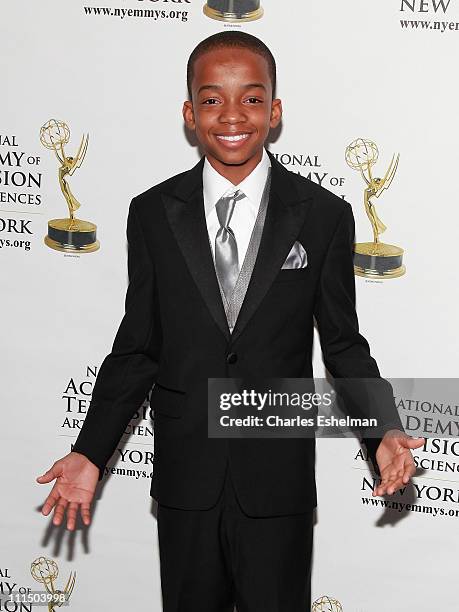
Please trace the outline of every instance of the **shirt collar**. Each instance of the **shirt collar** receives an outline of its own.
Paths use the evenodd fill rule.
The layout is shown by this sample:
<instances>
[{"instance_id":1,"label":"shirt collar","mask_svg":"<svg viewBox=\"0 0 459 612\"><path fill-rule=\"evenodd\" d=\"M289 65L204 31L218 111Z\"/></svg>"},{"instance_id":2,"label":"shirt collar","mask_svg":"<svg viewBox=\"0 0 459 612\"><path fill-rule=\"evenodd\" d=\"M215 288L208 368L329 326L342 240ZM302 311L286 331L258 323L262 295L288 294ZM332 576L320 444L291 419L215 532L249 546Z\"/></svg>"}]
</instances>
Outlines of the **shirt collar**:
<instances>
[{"instance_id":1,"label":"shirt collar","mask_svg":"<svg viewBox=\"0 0 459 612\"><path fill-rule=\"evenodd\" d=\"M271 162L264 147L261 161L254 169L240 184L236 186L216 171L205 157L203 169L203 188L205 212L206 218L220 198L229 190L241 189L250 201L258 206L262 196Z\"/></svg>"}]
</instances>

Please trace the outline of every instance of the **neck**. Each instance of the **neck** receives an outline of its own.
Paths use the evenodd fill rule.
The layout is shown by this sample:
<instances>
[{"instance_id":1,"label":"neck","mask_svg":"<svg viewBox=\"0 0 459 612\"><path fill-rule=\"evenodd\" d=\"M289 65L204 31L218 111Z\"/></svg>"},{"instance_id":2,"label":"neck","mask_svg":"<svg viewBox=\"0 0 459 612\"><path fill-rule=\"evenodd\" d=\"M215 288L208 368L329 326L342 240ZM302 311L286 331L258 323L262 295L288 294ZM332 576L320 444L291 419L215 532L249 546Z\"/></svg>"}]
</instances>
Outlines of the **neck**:
<instances>
[{"instance_id":1,"label":"neck","mask_svg":"<svg viewBox=\"0 0 459 612\"><path fill-rule=\"evenodd\" d=\"M242 164L238 165L232 165L224 163L211 156L206 156L209 162L216 171L228 180L235 185L240 184L245 178L251 174L251 173L261 161L263 154L263 150L262 150Z\"/></svg>"}]
</instances>

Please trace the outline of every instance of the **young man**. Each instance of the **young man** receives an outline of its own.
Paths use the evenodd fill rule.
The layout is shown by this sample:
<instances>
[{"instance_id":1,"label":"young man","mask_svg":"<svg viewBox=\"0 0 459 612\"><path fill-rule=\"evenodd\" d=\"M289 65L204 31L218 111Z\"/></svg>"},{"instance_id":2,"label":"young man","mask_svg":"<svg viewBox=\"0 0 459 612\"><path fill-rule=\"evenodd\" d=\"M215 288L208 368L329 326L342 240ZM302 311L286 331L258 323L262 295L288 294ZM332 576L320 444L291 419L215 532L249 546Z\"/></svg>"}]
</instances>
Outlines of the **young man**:
<instances>
[{"instance_id":1,"label":"young man","mask_svg":"<svg viewBox=\"0 0 459 612\"><path fill-rule=\"evenodd\" d=\"M163 609L167 612L231 612L235 603L239 612L305 612L310 609L310 567L313 519L316 496L314 468L315 442L312 438L224 439L207 436L207 378L250 377L312 377L313 315L317 320L326 368L337 378L381 378L377 366L357 325L352 254L354 223L350 204L301 176L287 171L263 148L269 132L281 122L282 102L275 97L276 67L271 53L259 39L241 32L226 31L202 41L191 54L188 65L189 100L184 103L183 114L187 128L194 131L205 156L194 168L171 178L133 199L127 225L129 279L125 313L111 351L101 366L86 419L71 453L54 464L37 482L44 483L57 479L41 511L46 515L55 507L54 524L61 524L67 507L67 528L74 529L78 507L86 525L90 523L90 505L97 484L128 423L152 386L151 404L154 409L155 451L151 495L157 499ZM407 483L415 469L410 449L422 446L423 440L412 440L401 431L391 430L381 439L366 439L368 451L382 479L374 494L391 494ZM392 396L387 394L387 412L395 410Z\"/></svg>"}]
</instances>

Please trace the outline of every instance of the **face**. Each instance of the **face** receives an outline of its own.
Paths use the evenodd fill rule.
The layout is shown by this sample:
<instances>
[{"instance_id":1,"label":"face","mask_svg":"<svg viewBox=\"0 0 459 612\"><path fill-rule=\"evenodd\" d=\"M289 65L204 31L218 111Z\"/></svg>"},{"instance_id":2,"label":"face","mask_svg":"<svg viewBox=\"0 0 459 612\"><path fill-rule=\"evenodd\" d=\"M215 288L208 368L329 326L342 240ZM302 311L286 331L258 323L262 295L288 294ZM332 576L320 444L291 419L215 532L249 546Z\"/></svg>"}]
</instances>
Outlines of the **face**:
<instances>
[{"instance_id":1,"label":"face","mask_svg":"<svg viewBox=\"0 0 459 612\"><path fill-rule=\"evenodd\" d=\"M275 127L280 123L282 112L281 100L272 99L272 86L267 62L264 57L247 49L221 48L204 54L195 61L192 85L192 100L184 102L183 113L186 126L194 132L208 160L218 172L236 184L248 175L261 160L264 144L270 129Z\"/></svg>"}]
</instances>

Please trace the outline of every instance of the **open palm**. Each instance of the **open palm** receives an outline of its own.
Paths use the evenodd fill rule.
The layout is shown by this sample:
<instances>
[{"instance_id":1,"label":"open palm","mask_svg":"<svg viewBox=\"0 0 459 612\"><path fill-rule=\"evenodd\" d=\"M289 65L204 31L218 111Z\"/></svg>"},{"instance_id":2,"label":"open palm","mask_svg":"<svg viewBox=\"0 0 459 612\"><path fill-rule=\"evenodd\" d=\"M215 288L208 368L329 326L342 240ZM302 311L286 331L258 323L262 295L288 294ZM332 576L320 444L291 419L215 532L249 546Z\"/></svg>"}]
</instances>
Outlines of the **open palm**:
<instances>
[{"instance_id":1,"label":"open palm","mask_svg":"<svg viewBox=\"0 0 459 612\"><path fill-rule=\"evenodd\" d=\"M77 514L79 508L84 524L89 525L91 519L90 512L90 507L98 481L99 473L99 468L81 453L72 452L54 463L52 467L42 475L36 478L37 483L44 484L56 480L52 489L45 501L41 511L46 517L54 507L53 524L60 525L67 509L67 528L72 531L75 527Z\"/></svg>"},{"instance_id":2,"label":"open palm","mask_svg":"<svg viewBox=\"0 0 459 612\"><path fill-rule=\"evenodd\" d=\"M388 494L391 495L408 483L410 479L415 473L416 468L411 450L423 446L425 442L425 438L412 438L402 431L396 430L390 430L384 436L376 452L376 458L381 476L381 483L373 490L373 496Z\"/></svg>"}]
</instances>

